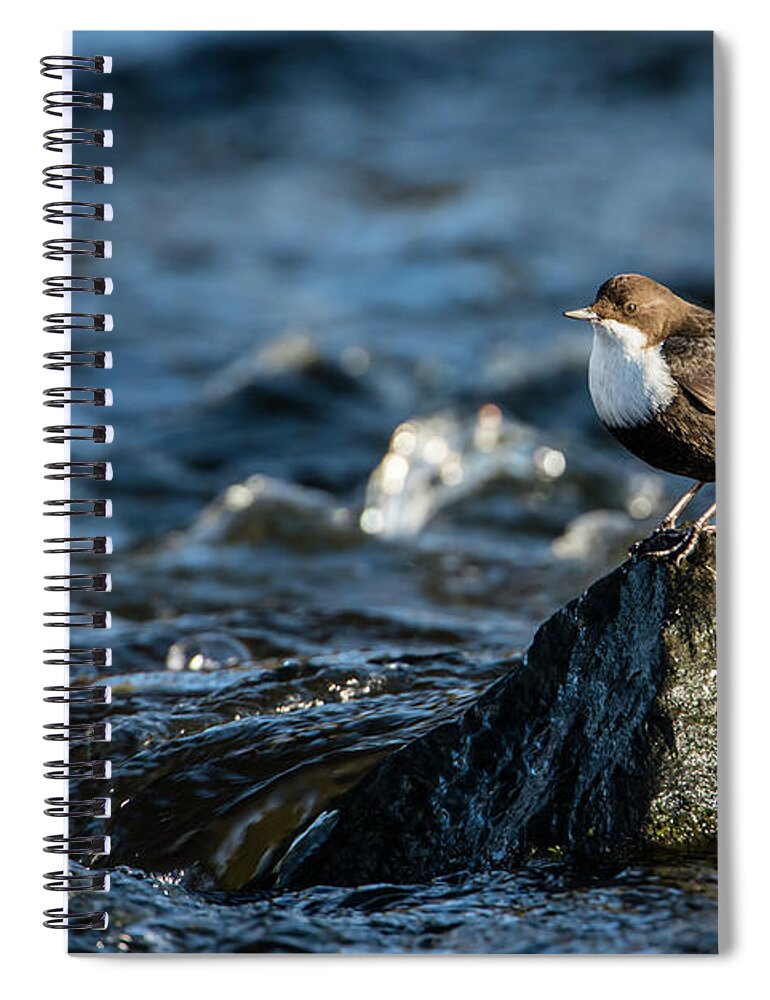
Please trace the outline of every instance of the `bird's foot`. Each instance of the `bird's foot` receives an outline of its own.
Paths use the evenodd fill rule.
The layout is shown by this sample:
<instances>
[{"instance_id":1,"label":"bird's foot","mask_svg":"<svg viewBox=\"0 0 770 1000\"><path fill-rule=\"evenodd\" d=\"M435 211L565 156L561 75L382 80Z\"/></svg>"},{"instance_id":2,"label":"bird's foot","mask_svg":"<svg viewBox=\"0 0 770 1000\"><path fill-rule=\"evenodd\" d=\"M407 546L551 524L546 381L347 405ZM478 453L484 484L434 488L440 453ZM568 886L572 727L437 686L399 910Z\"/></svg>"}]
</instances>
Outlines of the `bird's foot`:
<instances>
[{"instance_id":1,"label":"bird's foot","mask_svg":"<svg viewBox=\"0 0 770 1000\"><path fill-rule=\"evenodd\" d=\"M693 551L703 527L695 523L678 527L667 527L662 524L647 538L635 543L629 550L629 555L642 559L673 560L677 566Z\"/></svg>"}]
</instances>

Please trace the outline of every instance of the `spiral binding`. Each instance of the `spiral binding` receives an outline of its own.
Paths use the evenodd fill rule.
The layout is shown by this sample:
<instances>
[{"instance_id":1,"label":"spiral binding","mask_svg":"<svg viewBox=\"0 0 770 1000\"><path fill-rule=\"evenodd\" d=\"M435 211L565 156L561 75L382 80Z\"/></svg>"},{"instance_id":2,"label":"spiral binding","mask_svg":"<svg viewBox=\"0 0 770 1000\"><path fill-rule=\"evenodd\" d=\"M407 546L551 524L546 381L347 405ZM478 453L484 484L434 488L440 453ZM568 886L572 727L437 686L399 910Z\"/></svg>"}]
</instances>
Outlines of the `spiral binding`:
<instances>
[{"instance_id":1,"label":"spiral binding","mask_svg":"<svg viewBox=\"0 0 770 1000\"><path fill-rule=\"evenodd\" d=\"M43 294L56 298L86 295L108 296L112 291L112 278L98 275L73 275L71 262L84 258L97 262L111 259L112 245L108 239L67 235L44 241L43 258L70 264L70 273L44 278ZM66 683L44 687L44 702L66 707L109 705L111 698L110 687L98 684L83 686L69 679L73 669L101 670L111 664L111 650L106 646L68 646L44 650L44 665L65 668ZM44 837L44 851L86 863L95 856L109 854L109 836L68 826L65 833ZM42 184L65 193L75 184L112 185L112 167L69 162L44 168ZM87 225L112 221L112 208L108 203L73 199L45 203L43 210L44 221L61 227L80 219ZM44 112L66 120L75 109L91 113L111 110L111 93L74 89L48 92L44 97ZM73 312L48 313L44 318L44 333L68 336L109 334L113 324L109 313ZM66 714L64 720L45 725L44 740L85 747L111 741L110 724L102 721L72 722ZM54 797L46 799L45 814L76 824L78 820L106 819L110 813L110 798L90 791L88 797L73 799ZM44 132L44 149L63 154L68 148L111 148L112 132L108 129L66 126ZM112 391L100 387L68 385L50 387L43 392L43 405L59 409L88 406L98 408L112 406ZM45 778L58 781L97 782L109 779L111 771L109 759L75 760L68 758L45 762ZM109 535L76 534L45 538L43 551L68 558L75 554L106 556L113 550ZM111 57L47 56L41 59L41 75L59 81L76 72L106 74L112 71ZM111 425L72 422L44 427L44 441L59 445L81 440L104 446L112 441ZM45 353L44 368L59 372L75 369L109 369L112 365L111 351L71 349ZM45 889L55 892L105 892L110 887L107 873L63 870L45 873ZM104 572L46 574L45 591L68 593L109 593L112 575ZM58 907L44 910L44 926L71 931L105 929L109 919L104 909L75 910ZM113 469L109 461L66 461L47 462L45 479L68 482L73 480L110 481ZM111 628L110 612L99 610L46 611L44 625L49 628L104 630ZM44 516L106 518L111 516L110 500L70 498L45 501Z\"/></svg>"},{"instance_id":2,"label":"spiral binding","mask_svg":"<svg viewBox=\"0 0 770 1000\"><path fill-rule=\"evenodd\" d=\"M47 249L42 257L63 262L66 256L72 257L77 256L90 256L101 259L109 258L111 254L111 242L103 240L83 239L73 239L56 239L45 241L44 245Z\"/></svg>"},{"instance_id":3,"label":"spiral binding","mask_svg":"<svg viewBox=\"0 0 770 1000\"><path fill-rule=\"evenodd\" d=\"M44 179L42 184L55 189L63 189L66 182L80 181L96 184L111 184L113 180L112 168L107 166L97 166L82 164L64 164L46 167L43 171Z\"/></svg>"},{"instance_id":4,"label":"spiral binding","mask_svg":"<svg viewBox=\"0 0 770 1000\"><path fill-rule=\"evenodd\" d=\"M82 331L96 333L112 332L113 320L110 314L100 313L96 314L88 313L71 312L48 314L43 318L48 325L44 327L44 332L66 335L74 331ZM65 322L72 319L76 322Z\"/></svg>"},{"instance_id":5,"label":"spiral binding","mask_svg":"<svg viewBox=\"0 0 770 1000\"><path fill-rule=\"evenodd\" d=\"M63 152L65 146L77 146L81 145L108 148L112 146L113 138L111 130L104 130L88 128L64 128L44 131L44 149L53 152Z\"/></svg>"},{"instance_id":6,"label":"spiral binding","mask_svg":"<svg viewBox=\"0 0 770 1000\"><path fill-rule=\"evenodd\" d=\"M76 461L69 462L46 463L43 469L55 471L47 472L44 478L50 480L79 479L83 478L101 481L109 481L112 477L112 467L110 462L90 462Z\"/></svg>"},{"instance_id":7,"label":"spiral binding","mask_svg":"<svg viewBox=\"0 0 770 1000\"><path fill-rule=\"evenodd\" d=\"M108 351L58 351L44 353L46 363L43 367L50 370L63 371L68 368L79 367L87 367L101 369L108 369L112 367L112 354Z\"/></svg>"},{"instance_id":8,"label":"spiral binding","mask_svg":"<svg viewBox=\"0 0 770 1000\"><path fill-rule=\"evenodd\" d=\"M112 71L112 58L100 55L85 57L70 55L44 56L40 61L43 68L40 73L45 77L62 80L62 71L80 70L108 74Z\"/></svg>"}]
</instances>

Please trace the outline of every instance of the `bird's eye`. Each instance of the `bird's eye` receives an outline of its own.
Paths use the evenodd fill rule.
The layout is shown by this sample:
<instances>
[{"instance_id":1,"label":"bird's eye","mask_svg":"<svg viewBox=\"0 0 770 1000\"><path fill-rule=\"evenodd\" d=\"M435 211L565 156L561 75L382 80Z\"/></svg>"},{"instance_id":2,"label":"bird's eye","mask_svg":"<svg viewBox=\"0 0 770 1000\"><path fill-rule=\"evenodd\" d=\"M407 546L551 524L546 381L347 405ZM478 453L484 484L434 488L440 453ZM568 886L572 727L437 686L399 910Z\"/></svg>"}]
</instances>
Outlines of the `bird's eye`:
<instances>
[{"instance_id":1,"label":"bird's eye","mask_svg":"<svg viewBox=\"0 0 770 1000\"><path fill-rule=\"evenodd\" d=\"M629 314L633 313L637 310L637 305L632 302L628 302L625 306L625 312Z\"/></svg>"}]
</instances>

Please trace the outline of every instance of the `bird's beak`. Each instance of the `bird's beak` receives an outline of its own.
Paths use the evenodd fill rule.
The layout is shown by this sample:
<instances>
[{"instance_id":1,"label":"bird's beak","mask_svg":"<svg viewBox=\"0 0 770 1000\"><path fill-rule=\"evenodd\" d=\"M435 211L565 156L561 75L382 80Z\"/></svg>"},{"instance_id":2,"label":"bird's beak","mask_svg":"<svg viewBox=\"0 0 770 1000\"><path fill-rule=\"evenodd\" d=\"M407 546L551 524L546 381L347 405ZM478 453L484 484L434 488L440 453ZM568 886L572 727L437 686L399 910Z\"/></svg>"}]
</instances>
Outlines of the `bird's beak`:
<instances>
[{"instance_id":1,"label":"bird's beak","mask_svg":"<svg viewBox=\"0 0 770 1000\"><path fill-rule=\"evenodd\" d=\"M563 315L568 318L586 321L595 321L599 318L595 311L590 306L569 311L565 311Z\"/></svg>"}]
</instances>

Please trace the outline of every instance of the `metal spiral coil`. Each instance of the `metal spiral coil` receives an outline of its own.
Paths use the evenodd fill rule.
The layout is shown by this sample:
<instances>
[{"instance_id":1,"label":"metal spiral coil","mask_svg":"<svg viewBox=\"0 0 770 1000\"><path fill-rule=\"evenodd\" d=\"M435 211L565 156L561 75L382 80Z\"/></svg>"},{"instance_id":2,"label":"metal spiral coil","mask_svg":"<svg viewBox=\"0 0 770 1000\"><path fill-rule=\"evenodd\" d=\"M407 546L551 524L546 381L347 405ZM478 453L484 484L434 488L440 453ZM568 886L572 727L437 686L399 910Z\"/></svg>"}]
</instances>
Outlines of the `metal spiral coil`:
<instances>
[{"instance_id":1,"label":"metal spiral coil","mask_svg":"<svg viewBox=\"0 0 770 1000\"><path fill-rule=\"evenodd\" d=\"M44 97L44 111L48 114L58 117L62 117L65 110L71 109L99 110L112 110L112 94L106 92L78 91L77 90L48 92Z\"/></svg>"},{"instance_id":2,"label":"metal spiral coil","mask_svg":"<svg viewBox=\"0 0 770 1000\"><path fill-rule=\"evenodd\" d=\"M54 723L43 726L48 731L44 735L44 740L59 742L110 742L110 726L106 723L92 723L71 725L64 723Z\"/></svg>"},{"instance_id":3,"label":"metal spiral coil","mask_svg":"<svg viewBox=\"0 0 770 1000\"><path fill-rule=\"evenodd\" d=\"M63 387L54 387L44 390L44 405L49 407L60 408L70 405L81 404L79 405L108 406L112 404L111 390L99 387L65 386Z\"/></svg>"},{"instance_id":4,"label":"metal spiral coil","mask_svg":"<svg viewBox=\"0 0 770 1000\"><path fill-rule=\"evenodd\" d=\"M108 817L110 812L110 798L96 797L79 800L71 800L60 797L51 797L44 800L47 807L44 811L44 815L66 818L77 816L83 816L91 818Z\"/></svg>"},{"instance_id":5,"label":"metal spiral coil","mask_svg":"<svg viewBox=\"0 0 770 1000\"><path fill-rule=\"evenodd\" d=\"M65 219L78 218L96 221L112 221L112 206L108 203L97 203L81 201L62 201L46 203L43 207L44 213L44 221L62 225Z\"/></svg>"},{"instance_id":6,"label":"metal spiral coil","mask_svg":"<svg viewBox=\"0 0 770 1000\"><path fill-rule=\"evenodd\" d=\"M113 171L111 167L105 166L71 163L73 164L53 165L43 168L43 184L47 187L60 190L64 188L65 184L77 181L100 185L108 185L113 183Z\"/></svg>"},{"instance_id":7,"label":"metal spiral coil","mask_svg":"<svg viewBox=\"0 0 770 1000\"><path fill-rule=\"evenodd\" d=\"M84 591L105 593L111 591L111 575L106 573L98 574L76 574L46 575L43 580L50 581L68 581L64 584L52 583L44 587L45 591L64 592L80 592Z\"/></svg>"},{"instance_id":8,"label":"metal spiral coil","mask_svg":"<svg viewBox=\"0 0 770 1000\"><path fill-rule=\"evenodd\" d=\"M93 611L78 611L44 612L44 616L48 618L56 618L61 620L55 621L45 621L43 626L48 627L107 629L111 627L111 617L109 611L95 610Z\"/></svg>"},{"instance_id":9,"label":"metal spiral coil","mask_svg":"<svg viewBox=\"0 0 770 1000\"><path fill-rule=\"evenodd\" d=\"M111 689L109 685L96 685L88 687L75 687L64 685L55 686L46 686L43 692L56 692L43 698L44 702L54 704L64 704L105 705L111 702Z\"/></svg>"},{"instance_id":10,"label":"metal spiral coil","mask_svg":"<svg viewBox=\"0 0 770 1000\"><path fill-rule=\"evenodd\" d=\"M100 387L65 386L66 387L54 387L44 390L44 402L44 406L61 408L66 406L75 404L99 406L112 406L112 395L110 390Z\"/></svg>"},{"instance_id":11,"label":"metal spiral coil","mask_svg":"<svg viewBox=\"0 0 770 1000\"><path fill-rule=\"evenodd\" d=\"M110 462L89 462L78 461L70 462L45 463L44 469L53 471L47 472L43 478L49 480L88 479L98 481L108 481L112 479L112 467Z\"/></svg>"},{"instance_id":12,"label":"metal spiral coil","mask_svg":"<svg viewBox=\"0 0 770 1000\"><path fill-rule=\"evenodd\" d=\"M45 296L64 299L83 294L104 296L112 294L112 280L109 276L72 274L73 262L85 258L95 263L112 258L112 242L89 232L71 232L70 226L89 228L113 220L111 204L79 199L73 192L78 184L107 185L114 181L111 167L69 162L48 166L43 170L42 185L62 192L62 200L48 202L42 207L45 222L65 228L66 235L44 241L43 258L64 263L70 273L44 278L42 291ZM44 725L44 740L82 748L111 742L110 723L74 714L78 709L110 704L111 688L94 682L94 672L111 666L110 647L65 645L44 650L43 664L64 669L64 682L44 687L44 702L62 707L63 719ZM65 833L44 837L45 852L78 859L87 865L94 856L109 854L109 836L93 832L91 824L84 833L77 829L78 820L106 819L110 814L110 799L89 789L82 795L80 783L107 780L112 775L109 759L69 760L46 761L44 775L49 780L78 783L69 794L45 799L45 814L70 823ZM111 148L113 140L111 129L73 126L71 113L96 114L112 109L112 94L74 88L70 80L74 72L111 73L112 58L99 55L86 57L57 55L41 58L41 75L64 82L64 89L44 94L43 112L62 119L62 127L44 131L43 148L58 154L77 147ZM44 540L44 553L64 557L63 571L44 576L45 591L67 595L109 593L113 584L110 572L88 568L88 572L73 572L68 562L73 555L107 556L113 549L107 534L61 534ZM73 407L111 407L112 395L108 388L67 384L44 389L43 406L67 411L63 419L73 421L44 427L44 441L59 446L75 442L103 445L112 442L112 426L77 422ZM114 324L108 313L71 311L46 314L43 333L73 338L110 333ZM45 479L69 484L73 480L110 481L113 467L108 461L65 456L44 466ZM67 342L64 350L44 353L44 368L58 372L112 368L112 353L99 348L86 350ZM76 630L107 630L112 626L109 610L69 607L44 613L44 627L65 629L68 637ZM71 870L45 873L45 889L55 892L105 892L109 887L109 876L99 871ZM106 928L108 921L105 909L72 910L63 907L45 910L44 926L74 931ZM110 500L68 497L44 501L44 516L106 518L113 514Z\"/></svg>"},{"instance_id":13,"label":"metal spiral coil","mask_svg":"<svg viewBox=\"0 0 770 1000\"><path fill-rule=\"evenodd\" d=\"M110 725L105 723L94 723L69 725L65 723L54 723L43 726L46 731L43 737L46 741L63 742L110 742Z\"/></svg>"},{"instance_id":14,"label":"metal spiral coil","mask_svg":"<svg viewBox=\"0 0 770 1000\"><path fill-rule=\"evenodd\" d=\"M78 70L103 74L109 74L112 70L112 57L98 55L85 57L70 55L50 55L42 58L40 62L43 67L40 71L41 75L53 79L62 79L62 73Z\"/></svg>"},{"instance_id":15,"label":"metal spiral coil","mask_svg":"<svg viewBox=\"0 0 770 1000\"><path fill-rule=\"evenodd\" d=\"M67 834L59 835L50 835L43 838L46 845L44 849L45 853L75 855L84 855L109 854L109 838L103 835L89 836L71 836Z\"/></svg>"},{"instance_id":16,"label":"metal spiral coil","mask_svg":"<svg viewBox=\"0 0 770 1000\"><path fill-rule=\"evenodd\" d=\"M84 762L73 762L61 760L45 761L43 766L54 770L44 771L44 778L52 780L109 780L111 776L110 760L95 760Z\"/></svg>"},{"instance_id":17,"label":"metal spiral coil","mask_svg":"<svg viewBox=\"0 0 770 1000\"><path fill-rule=\"evenodd\" d=\"M74 425L51 425L43 427L44 435L43 441L47 443L64 443L72 441L81 441L102 444L112 443L112 426L106 425L72 424Z\"/></svg>"},{"instance_id":18,"label":"metal spiral coil","mask_svg":"<svg viewBox=\"0 0 770 1000\"><path fill-rule=\"evenodd\" d=\"M65 536L44 539L44 544L59 546L52 548L44 548L44 554L90 554L109 555L112 551L112 544L110 536Z\"/></svg>"},{"instance_id":19,"label":"metal spiral coil","mask_svg":"<svg viewBox=\"0 0 770 1000\"><path fill-rule=\"evenodd\" d=\"M83 911L71 913L65 911L61 908L53 908L44 910L45 919L42 924L47 928L65 930L69 932L83 930L103 930L107 928L108 915L105 910Z\"/></svg>"},{"instance_id":20,"label":"metal spiral coil","mask_svg":"<svg viewBox=\"0 0 770 1000\"><path fill-rule=\"evenodd\" d=\"M85 367L99 369L108 369L112 367L112 354L108 351L59 351L55 352L46 352L43 357L46 361L44 369L59 371L64 371L68 368Z\"/></svg>"},{"instance_id":21,"label":"metal spiral coil","mask_svg":"<svg viewBox=\"0 0 770 1000\"><path fill-rule=\"evenodd\" d=\"M74 146L78 145L93 146L103 148L111 148L113 141L112 130L105 130L89 128L64 128L45 131L43 148L52 152L63 152L65 146Z\"/></svg>"},{"instance_id":22,"label":"metal spiral coil","mask_svg":"<svg viewBox=\"0 0 770 1000\"><path fill-rule=\"evenodd\" d=\"M112 291L112 282L109 277L64 275L45 278L43 283L47 286L43 294L54 297L63 297L67 294L82 292L98 295L110 295Z\"/></svg>"},{"instance_id":23,"label":"metal spiral coil","mask_svg":"<svg viewBox=\"0 0 770 1000\"><path fill-rule=\"evenodd\" d=\"M69 647L56 649L44 649L44 656L55 657L42 660L45 665L76 667L87 666L99 668L104 668L111 665L111 649L104 647Z\"/></svg>"},{"instance_id":24,"label":"metal spiral coil","mask_svg":"<svg viewBox=\"0 0 770 1000\"><path fill-rule=\"evenodd\" d=\"M111 517L111 501L104 499L85 499L75 498L69 499L44 501L44 506L59 508L55 510L47 510L43 511L44 516L63 516L67 517L78 516Z\"/></svg>"},{"instance_id":25,"label":"metal spiral coil","mask_svg":"<svg viewBox=\"0 0 770 1000\"><path fill-rule=\"evenodd\" d=\"M98 313L68 312L70 313L55 313L44 316L44 321L47 325L42 329L46 333L65 335L75 331L82 331L94 333L111 332L113 327L112 317L108 314ZM76 322L66 322L72 319Z\"/></svg>"},{"instance_id":26,"label":"metal spiral coil","mask_svg":"<svg viewBox=\"0 0 770 1000\"><path fill-rule=\"evenodd\" d=\"M45 883L44 888L51 891L62 891L66 892L79 890L92 891L107 891L109 884L109 875L105 873L93 873L81 874L59 871L45 873L44 879L52 880Z\"/></svg>"},{"instance_id":27,"label":"metal spiral coil","mask_svg":"<svg viewBox=\"0 0 770 1000\"><path fill-rule=\"evenodd\" d=\"M63 239L54 239L45 241L43 245L46 249L43 255L44 258L59 261L63 261L66 257L87 256L105 260L111 256L111 241L88 239L79 239L65 238Z\"/></svg>"}]
</instances>

